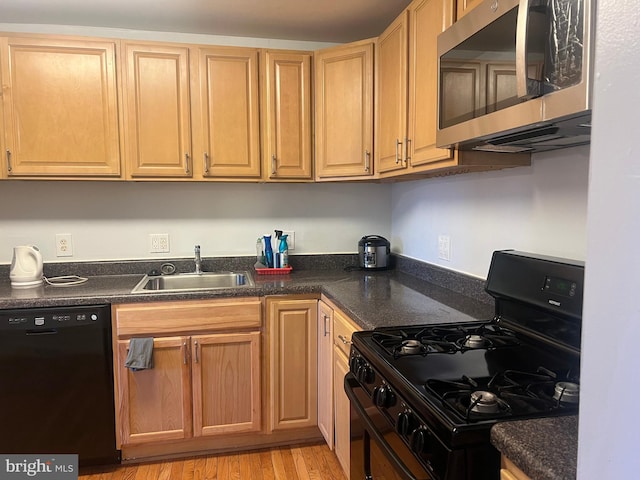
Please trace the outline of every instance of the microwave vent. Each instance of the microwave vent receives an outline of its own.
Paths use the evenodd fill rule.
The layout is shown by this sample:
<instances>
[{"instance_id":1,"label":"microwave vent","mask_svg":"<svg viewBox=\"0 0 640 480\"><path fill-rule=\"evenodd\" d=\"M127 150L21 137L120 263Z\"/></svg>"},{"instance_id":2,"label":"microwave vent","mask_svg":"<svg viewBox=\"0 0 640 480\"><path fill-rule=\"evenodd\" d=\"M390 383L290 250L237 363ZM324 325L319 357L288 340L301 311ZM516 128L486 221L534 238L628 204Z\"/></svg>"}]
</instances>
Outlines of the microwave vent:
<instances>
[{"instance_id":1,"label":"microwave vent","mask_svg":"<svg viewBox=\"0 0 640 480\"><path fill-rule=\"evenodd\" d=\"M500 145L485 144L481 145L477 145L472 148L472 150L479 151L495 153L521 153L528 152L534 150L530 147L524 146Z\"/></svg>"}]
</instances>

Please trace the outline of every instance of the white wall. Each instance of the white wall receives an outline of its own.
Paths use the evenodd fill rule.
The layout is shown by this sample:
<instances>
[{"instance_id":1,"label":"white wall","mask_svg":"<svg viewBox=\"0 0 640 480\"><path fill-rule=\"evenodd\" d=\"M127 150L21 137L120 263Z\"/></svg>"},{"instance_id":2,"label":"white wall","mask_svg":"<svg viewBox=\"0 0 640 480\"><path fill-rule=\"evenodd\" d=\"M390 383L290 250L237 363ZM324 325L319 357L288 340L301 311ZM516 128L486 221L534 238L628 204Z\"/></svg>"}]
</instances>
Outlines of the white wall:
<instances>
[{"instance_id":1,"label":"white wall","mask_svg":"<svg viewBox=\"0 0 640 480\"><path fill-rule=\"evenodd\" d=\"M10 263L14 245L35 244L41 249L45 262L126 259L191 257L195 244L201 244L203 257L254 255L256 238L277 228L295 231L296 250L291 254L336 253L356 253L358 240L365 234L390 235L390 185L368 184L288 184L175 183L15 181L0 182L0 263ZM55 233L72 233L74 256L70 258L56 258L55 253ZM171 252L167 254L150 254L148 236L152 233L169 233Z\"/></svg>"},{"instance_id":2,"label":"white wall","mask_svg":"<svg viewBox=\"0 0 640 480\"><path fill-rule=\"evenodd\" d=\"M582 365L579 435L578 473L579 479L635 479L640 475L640 416L638 412L640 361L638 342L640 338L640 192L640 148L638 144L640 129L640 38L638 31L640 12L636 0L600 0L598 4L594 106L589 195L587 260L581 361Z\"/></svg>"},{"instance_id":3,"label":"white wall","mask_svg":"<svg viewBox=\"0 0 640 480\"><path fill-rule=\"evenodd\" d=\"M392 188L392 249L398 253L447 268L485 278L493 250L508 248L574 259L583 260L586 254L586 204L588 180L589 146L533 155L532 167L521 167L492 172L462 175L430 180L395 184ZM438 259L438 235L450 236L451 261Z\"/></svg>"}]
</instances>

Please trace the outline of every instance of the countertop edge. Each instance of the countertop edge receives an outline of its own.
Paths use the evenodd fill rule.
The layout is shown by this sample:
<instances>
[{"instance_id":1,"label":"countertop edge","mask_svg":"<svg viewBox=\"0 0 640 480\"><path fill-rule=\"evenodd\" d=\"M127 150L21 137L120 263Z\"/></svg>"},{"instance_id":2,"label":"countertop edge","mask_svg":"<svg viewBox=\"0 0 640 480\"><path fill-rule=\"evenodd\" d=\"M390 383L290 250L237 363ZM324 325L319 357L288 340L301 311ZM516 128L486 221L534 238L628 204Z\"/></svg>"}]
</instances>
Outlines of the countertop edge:
<instances>
[{"instance_id":1,"label":"countertop edge","mask_svg":"<svg viewBox=\"0 0 640 480\"><path fill-rule=\"evenodd\" d=\"M577 457L578 415L544 418L527 420L499 422L492 427L490 436L492 445L533 480L564 480L575 479L577 474Z\"/></svg>"}]
</instances>

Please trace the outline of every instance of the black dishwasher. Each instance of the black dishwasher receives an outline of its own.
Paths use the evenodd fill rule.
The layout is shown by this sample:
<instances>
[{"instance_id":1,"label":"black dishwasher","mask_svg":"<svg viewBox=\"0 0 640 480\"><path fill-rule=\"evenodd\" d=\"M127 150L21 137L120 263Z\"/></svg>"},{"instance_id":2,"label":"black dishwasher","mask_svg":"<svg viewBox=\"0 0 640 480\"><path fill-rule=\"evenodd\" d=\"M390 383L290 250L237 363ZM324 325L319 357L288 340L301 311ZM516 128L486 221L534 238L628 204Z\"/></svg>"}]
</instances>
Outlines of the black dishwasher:
<instances>
[{"instance_id":1,"label":"black dishwasher","mask_svg":"<svg viewBox=\"0 0 640 480\"><path fill-rule=\"evenodd\" d=\"M79 454L79 466L119 463L119 453L116 448L110 309L108 305L93 305L9 310L0 310L0 453L13 454Z\"/></svg>"}]
</instances>

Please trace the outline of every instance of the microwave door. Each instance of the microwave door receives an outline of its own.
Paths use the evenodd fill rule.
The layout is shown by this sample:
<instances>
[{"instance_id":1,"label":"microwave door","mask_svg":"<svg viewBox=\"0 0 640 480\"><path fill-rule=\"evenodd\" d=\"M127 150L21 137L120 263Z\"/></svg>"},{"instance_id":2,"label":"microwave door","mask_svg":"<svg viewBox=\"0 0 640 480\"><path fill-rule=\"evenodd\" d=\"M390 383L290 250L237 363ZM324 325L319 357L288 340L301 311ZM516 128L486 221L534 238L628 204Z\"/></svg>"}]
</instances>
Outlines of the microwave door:
<instances>
[{"instance_id":1,"label":"microwave door","mask_svg":"<svg viewBox=\"0 0 640 480\"><path fill-rule=\"evenodd\" d=\"M506 0L499 2L484 1L438 37L439 73L438 91L439 107L437 147L469 147L498 132L505 132L542 122L542 101L538 98L526 101L518 97L516 59L519 4L518 0ZM525 54L528 59L527 74L532 79L539 79L542 71L544 50ZM529 46L539 44L546 31L541 32L531 21L540 22L539 15L529 16L528 34L525 43ZM538 65L531 64L532 59L537 59ZM529 93L530 98L536 95Z\"/></svg>"},{"instance_id":2,"label":"microwave door","mask_svg":"<svg viewBox=\"0 0 640 480\"><path fill-rule=\"evenodd\" d=\"M544 120L553 120L581 114L592 109L591 87L593 80L593 66L591 62L594 57L594 48L593 33L595 29L595 0L549 0L551 15L563 21L553 22L549 36L551 54L546 69L544 104Z\"/></svg>"}]
</instances>

